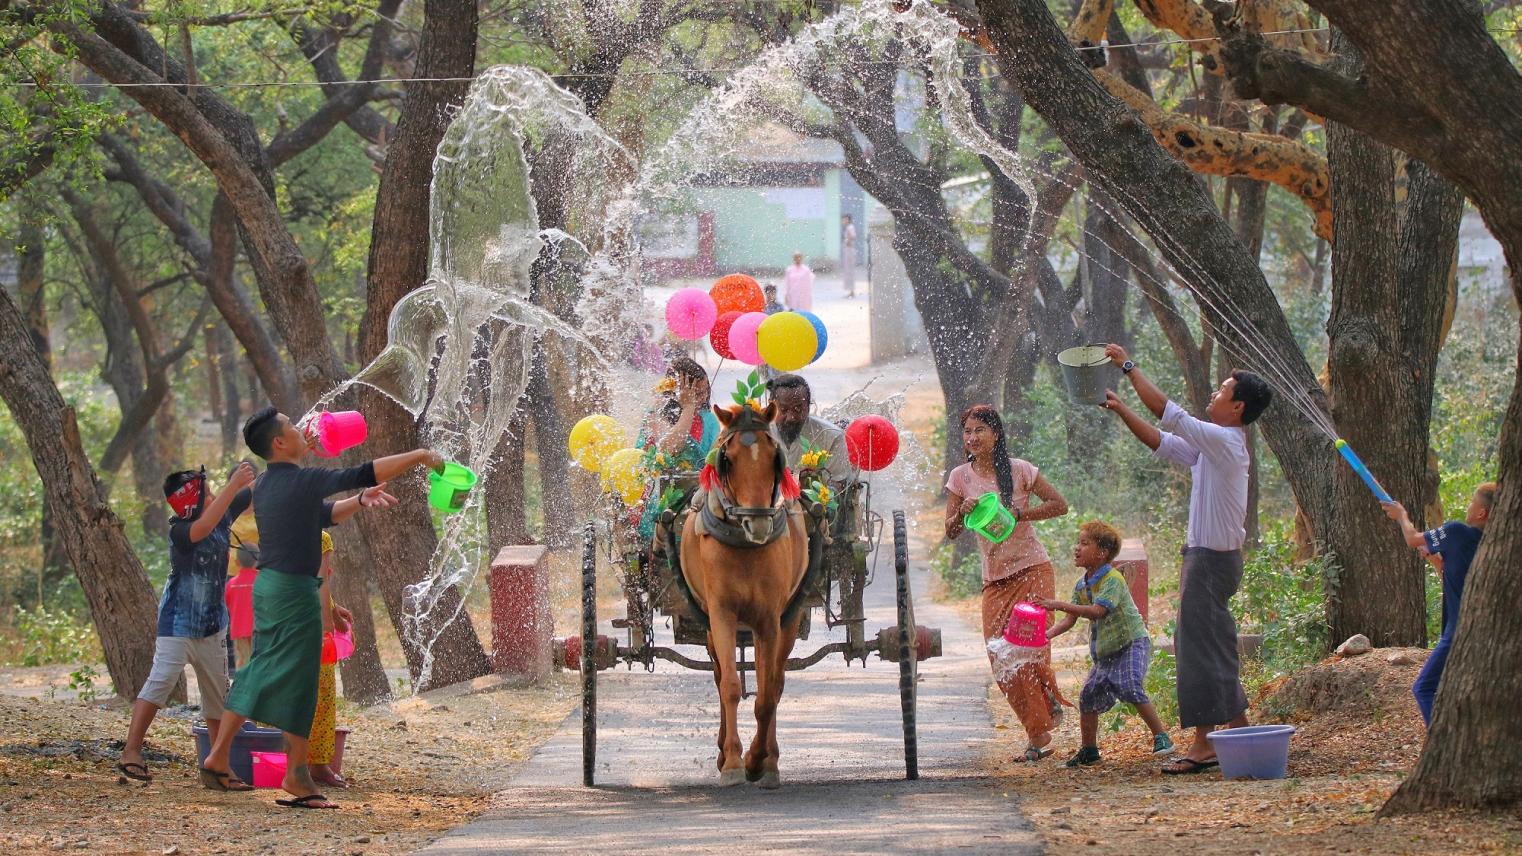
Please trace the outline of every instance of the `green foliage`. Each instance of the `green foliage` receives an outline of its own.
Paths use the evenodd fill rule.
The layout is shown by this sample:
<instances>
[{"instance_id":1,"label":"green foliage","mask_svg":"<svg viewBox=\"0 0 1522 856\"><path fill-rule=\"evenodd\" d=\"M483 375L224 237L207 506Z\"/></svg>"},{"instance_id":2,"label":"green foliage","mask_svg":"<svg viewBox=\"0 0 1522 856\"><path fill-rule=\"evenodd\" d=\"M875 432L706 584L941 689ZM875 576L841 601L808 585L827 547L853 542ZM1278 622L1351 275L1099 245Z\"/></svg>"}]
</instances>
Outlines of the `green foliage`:
<instances>
[{"instance_id":1,"label":"green foliage","mask_svg":"<svg viewBox=\"0 0 1522 856\"><path fill-rule=\"evenodd\" d=\"M949 543L942 543L933 550L930 563L931 570L942 582L949 597L956 599L962 599L977 596L982 590L982 574L980 554L976 551L970 552L957 561L955 546Z\"/></svg>"},{"instance_id":2,"label":"green foliage","mask_svg":"<svg viewBox=\"0 0 1522 856\"><path fill-rule=\"evenodd\" d=\"M1245 561L1242 586L1233 606L1242 633L1263 633L1264 640L1260 658L1264 667L1263 679L1267 681L1323 659L1329 647L1329 629L1326 622L1326 589L1335 585L1337 573L1334 557L1320 557L1304 563L1295 564L1292 528L1283 521L1276 521L1264 531L1263 544Z\"/></svg>"},{"instance_id":3,"label":"green foliage","mask_svg":"<svg viewBox=\"0 0 1522 856\"><path fill-rule=\"evenodd\" d=\"M99 656L99 645L93 628L74 614L64 609L39 605L31 609L19 608L14 613L14 638L6 659L7 665L36 666L92 660Z\"/></svg>"},{"instance_id":4,"label":"green foliage","mask_svg":"<svg viewBox=\"0 0 1522 856\"><path fill-rule=\"evenodd\" d=\"M86 664L71 672L68 688L75 693L80 701L88 703L94 701L100 692L95 688L95 679L101 676L92 666Z\"/></svg>"}]
</instances>

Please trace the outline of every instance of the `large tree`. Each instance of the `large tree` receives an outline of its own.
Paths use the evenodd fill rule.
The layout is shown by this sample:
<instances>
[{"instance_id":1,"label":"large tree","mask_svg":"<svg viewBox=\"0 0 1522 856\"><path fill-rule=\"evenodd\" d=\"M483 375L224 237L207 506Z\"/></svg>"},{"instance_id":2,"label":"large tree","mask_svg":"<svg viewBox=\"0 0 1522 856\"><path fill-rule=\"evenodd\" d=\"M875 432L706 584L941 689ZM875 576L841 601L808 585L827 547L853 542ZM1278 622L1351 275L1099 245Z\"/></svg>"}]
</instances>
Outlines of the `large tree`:
<instances>
[{"instance_id":1,"label":"large tree","mask_svg":"<svg viewBox=\"0 0 1522 856\"><path fill-rule=\"evenodd\" d=\"M1480 6L1461 0L1309 0L1358 49L1363 65L1354 76L1291 50L1275 47L1241 28L1225 8L1218 17L1226 71L1240 93L1272 103L1288 103L1347 126L1418 158L1459 187L1474 204L1505 251L1514 297L1522 303L1522 76L1488 31ZM1500 436L1498 490L1488 529L1467 581L1454 647L1441 683L1428 738L1416 767L1384 808L1387 813L1456 806L1509 806L1522 802L1522 719L1515 715L1516 700L1522 697L1522 671L1514 667L1522 652L1522 629L1505 607L1522 597L1522 579L1515 562L1522 544L1522 376L1518 372Z\"/></svg>"}]
</instances>

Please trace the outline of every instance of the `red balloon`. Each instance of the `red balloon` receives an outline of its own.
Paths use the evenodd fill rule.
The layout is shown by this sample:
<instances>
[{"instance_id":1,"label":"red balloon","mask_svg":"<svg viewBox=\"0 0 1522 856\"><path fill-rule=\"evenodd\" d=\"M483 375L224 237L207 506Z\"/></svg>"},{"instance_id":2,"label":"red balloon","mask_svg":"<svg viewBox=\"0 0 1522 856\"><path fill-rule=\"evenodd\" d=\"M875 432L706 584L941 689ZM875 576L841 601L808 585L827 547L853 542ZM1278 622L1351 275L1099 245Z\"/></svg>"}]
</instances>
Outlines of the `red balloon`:
<instances>
[{"instance_id":1,"label":"red balloon","mask_svg":"<svg viewBox=\"0 0 1522 856\"><path fill-rule=\"evenodd\" d=\"M725 359L737 359L730 346L729 335L732 325L743 313L736 311L730 311L720 315L715 322L708 337L714 352Z\"/></svg>"},{"instance_id":2,"label":"red balloon","mask_svg":"<svg viewBox=\"0 0 1522 856\"><path fill-rule=\"evenodd\" d=\"M732 312L762 312L765 308L765 299L762 289L755 279L743 274L729 274L717 280L709 291L709 295L714 301L720 315Z\"/></svg>"},{"instance_id":3,"label":"red balloon","mask_svg":"<svg viewBox=\"0 0 1522 856\"><path fill-rule=\"evenodd\" d=\"M883 417L875 415L866 415L855 420L846 429L845 436L848 459L854 467L866 471L878 471L890 465L895 458L899 447L899 435L893 424Z\"/></svg>"}]
</instances>

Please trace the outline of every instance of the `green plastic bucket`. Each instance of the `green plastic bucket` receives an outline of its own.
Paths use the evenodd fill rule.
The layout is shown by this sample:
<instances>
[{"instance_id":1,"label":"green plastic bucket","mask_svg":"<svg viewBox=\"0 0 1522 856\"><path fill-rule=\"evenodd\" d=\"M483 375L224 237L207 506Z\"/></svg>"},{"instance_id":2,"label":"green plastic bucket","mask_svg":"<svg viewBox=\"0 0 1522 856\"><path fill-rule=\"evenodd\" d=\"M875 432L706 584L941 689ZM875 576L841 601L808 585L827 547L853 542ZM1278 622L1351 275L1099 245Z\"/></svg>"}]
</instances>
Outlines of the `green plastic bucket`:
<instances>
[{"instance_id":1,"label":"green plastic bucket","mask_svg":"<svg viewBox=\"0 0 1522 856\"><path fill-rule=\"evenodd\" d=\"M1106 402L1106 391L1114 387L1116 371L1101 345L1085 345L1066 349L1060 352L1057 356L1071 403L1079 405L1100 405Z\"/></svg>"},{"instance_id":2,"label":"green plastic bucket","mask_svg":"<svg viewBox=\"0 0 1522 856\"><path fill-rule=\"evenodd\" d=\"M450 513L458 511L463 507L467 496L476 483L478 478L474 472L465 466L452 462L445 462L443 473L429 471L430 486L429 497L430 505L439 510Z\"/></svg>"},{"instance_id":3,"label":"green plastic bucket","mask_svg":"<svg viewBox=\"0 0 1522 856\"><path fill-rule=\"evenodd\" d=\"M964 518L965 525L980 536L995 544L1003 543L1014 532L1017 522L1013 514L1003 506L998 493L988 492L981 496L975 506Z\"/></svg>"}]
</instances>

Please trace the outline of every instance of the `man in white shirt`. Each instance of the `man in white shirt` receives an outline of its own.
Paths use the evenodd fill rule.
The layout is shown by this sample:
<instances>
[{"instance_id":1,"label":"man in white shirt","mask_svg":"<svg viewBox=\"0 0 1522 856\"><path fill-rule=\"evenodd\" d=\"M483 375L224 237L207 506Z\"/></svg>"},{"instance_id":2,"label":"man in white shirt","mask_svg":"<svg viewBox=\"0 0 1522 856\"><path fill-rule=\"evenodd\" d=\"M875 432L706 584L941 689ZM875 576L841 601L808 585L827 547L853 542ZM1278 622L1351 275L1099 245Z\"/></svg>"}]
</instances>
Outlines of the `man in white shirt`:
<instances>
[{"instance_id":1,"label":"man in white shirt","mask_svg":"<svg viewBox=\"0 0 1522 856\"><path fill-rule=\"evenodd\" d=\"M800 460L805 451L805 441L810 447L830 453L821 468L834 491L851 476L852 470L846 452L843 430L824 419L811 415L812 398L810 389L804 378L795 374L783 374L769 380L768 385L771 401L777 405L778 411L775 424L783 444L783 450L788 466L796 472L800 469Z\"/></svg>"},{"instance_id":2,"label":"man in white shirt","mask_svg":"<svg viewBox=\"0 0 1522 856\"><path fill-rule=\"evenodd\" d=\"M847 214L841 216L841 242L840 273L845 296L849 298L854 298L856 293L855 286L856 245L857 231L852 221L851 215Z\"/></svg>"},{"instance_id":3,"label":"man in white shirt","mask_svg":"<svg viewBox=\"0 0 1522 856\"><path fill-rule=\"evenodd\" d=\"M1247 699L1241 686L1236 624L1228 605L1241 582L1249 465L1245 426L1255 421L1271 401L1272 391L1261 377L1248 371L1235 370L1212 396L1205 412L1209 422L1195 418L1167 398L1131 361L1122 347L1110 343L1105 353L1130 380L1140 400L1160 421L1161 431L1129 409L1111 390L1103 407L1118 414L1131 432L1160 458L1191 469L1190 511L1181 574L1180 604L1175 639L1178 696L1181 725L1196 731L1189 751L1162 769L1166 774L1193 774L1216 766L1215 753L1205 735L1220 725L1247 726Z\"/></svg>"}]
</instances>

